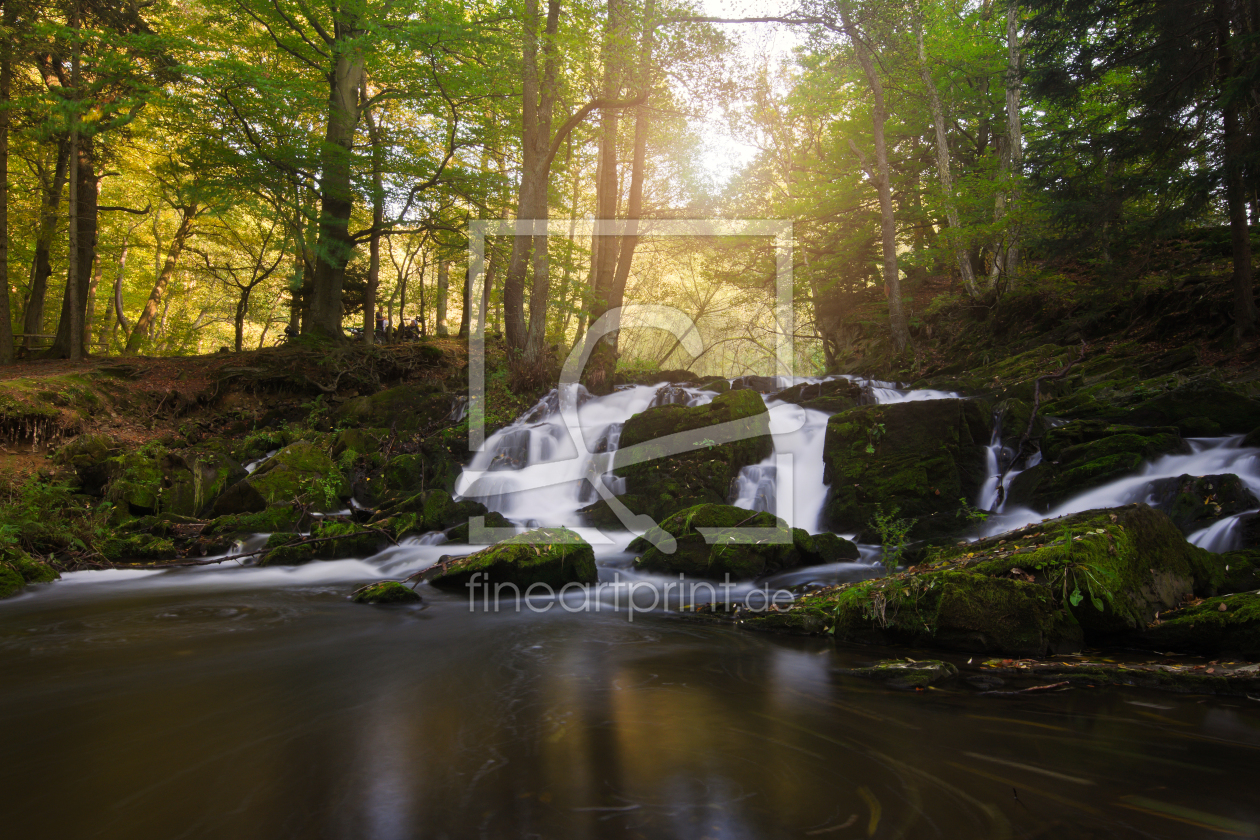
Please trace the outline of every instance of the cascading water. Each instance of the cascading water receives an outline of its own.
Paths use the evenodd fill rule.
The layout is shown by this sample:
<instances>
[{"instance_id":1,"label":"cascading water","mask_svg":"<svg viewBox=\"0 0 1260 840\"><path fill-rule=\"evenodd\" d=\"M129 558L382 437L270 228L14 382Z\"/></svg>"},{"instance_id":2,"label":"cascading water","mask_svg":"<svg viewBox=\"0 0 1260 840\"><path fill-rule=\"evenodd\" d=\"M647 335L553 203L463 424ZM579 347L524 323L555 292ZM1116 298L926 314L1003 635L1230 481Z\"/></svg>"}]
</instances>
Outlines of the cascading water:
<instances>
[{"instance_id":1,"label":"cascading water","mask_svg":"<svg viewBox=\"0 0 1260 840\"><path fill-rule=\"evenodd\" d=\"M1223 474L1235 474L1253 494L1260 496L1260 448L1244 447L1242 435L1225 438L1188 439L1189 453L1165 455L1147 462L1139 472L1083 492L1042 514L1025 507L999 511L987 520L980 536L990 536L1049 518L1055 518L1092 509L1116 507L1139 502L1154 503L1153 483L1161 479L1176 478L1185 475L1196 477ZM1249 511L1225 518L1189 536L1190 542L1213 551L1228 551L1236 546L1236 530L1240 519L1257 511ZM1029 468L1040 462L1040 455L1029 459Z\"/></svg>"}]
</instances>

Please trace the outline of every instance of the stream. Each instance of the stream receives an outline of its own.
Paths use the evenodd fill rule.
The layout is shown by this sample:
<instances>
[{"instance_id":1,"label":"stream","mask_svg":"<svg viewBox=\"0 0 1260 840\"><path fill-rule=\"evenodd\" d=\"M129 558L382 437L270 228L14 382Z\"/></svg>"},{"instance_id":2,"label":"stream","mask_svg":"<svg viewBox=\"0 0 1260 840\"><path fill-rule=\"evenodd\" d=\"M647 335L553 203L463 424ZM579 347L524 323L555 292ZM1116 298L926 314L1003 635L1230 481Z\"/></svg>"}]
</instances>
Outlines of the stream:
<instances>
[{"instance_id":1,"label":"stream","mask_svg":"<svg viewBox=\"0 0 1260 840\"><path fill-rule=\"evenodd\" d=\"M665 578L637 573L625 548L632 535L577 528L595 548L602 584L590 600L537 600L489 612L463 595L421 586L422 606L366 608L347 599L359 585L424 569L451 548L414 538L372 557L269 569L229 563L214 567L72 573L0 603L0 718L6 722L0 788L7 793L3 835L16 838L605 838L1260 837L1260 701L1099 688L1010 697L983 694L995 684L960 680L921 692L900 691L838 672L894 656L940 658L939 653L834 646L828 639L780 637L688 621L672 612ZM544 406L489 438L456 487L522 525L578 525L576 510L596 497L583 479L595 462L568 440L562 412ZM741 474L733 499L816 532L824 495L821 450L827 415L770 399L776 455L793 455L792 484L781 487L775 456ZM1138 501L1153 476L1234 472L1260 490L1259 453L1232 438L1192 441L1192 452L1151 461L1146 471L1065 502L1076 510ZM588 452L613 451L624 419L661 399L700 404L710 392L638 386L574 406ZM869 545L862 562L791 570L764 583L785 590L877 575ZM953 397L870 382L871 401ZM1043 516L1019 510L995 512L983 528L1002 530ZM1231 524L1194 537L1216 551L1228 546Z\"/></svg>"}]
</instances>

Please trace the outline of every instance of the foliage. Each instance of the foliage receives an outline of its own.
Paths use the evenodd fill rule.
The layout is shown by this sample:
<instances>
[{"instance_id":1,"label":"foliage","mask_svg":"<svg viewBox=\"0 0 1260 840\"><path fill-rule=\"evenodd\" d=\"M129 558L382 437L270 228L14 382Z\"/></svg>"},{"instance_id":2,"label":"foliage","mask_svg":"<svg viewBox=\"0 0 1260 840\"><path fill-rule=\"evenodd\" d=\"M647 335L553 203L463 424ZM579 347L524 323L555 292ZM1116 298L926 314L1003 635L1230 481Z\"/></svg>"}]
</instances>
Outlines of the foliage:
<instances>
[{"instance_id":1,"label":"foliage","mask_svg":"<svg viewBox=\"0 0 1260 840\"><path fill-rule=\"evenodd\" d=\"M880 535L881 551L881 563L890 570L897 568L900 556L908 541L908 535L914 524L913 519L897 518L901 508L893 504L886 511L882 505L877 505L869 526Z\"/></svg>"}]
</instances>

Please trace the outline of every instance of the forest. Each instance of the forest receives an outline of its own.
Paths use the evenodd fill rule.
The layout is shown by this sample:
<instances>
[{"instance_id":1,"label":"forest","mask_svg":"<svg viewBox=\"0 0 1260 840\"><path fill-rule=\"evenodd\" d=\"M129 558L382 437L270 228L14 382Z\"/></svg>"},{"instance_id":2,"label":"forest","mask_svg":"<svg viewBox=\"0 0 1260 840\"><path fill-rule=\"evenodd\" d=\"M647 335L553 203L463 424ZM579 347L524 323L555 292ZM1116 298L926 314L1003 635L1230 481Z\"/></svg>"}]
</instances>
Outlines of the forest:
<instances>
[{"instance_id":1,"label":"forest","mask_svg":"<svg viewBox=\"0 0 1260 840\"><path fill-rule=\"evenodd\" d=\"M1260 214L1260 15L1254 2L827 0L719 17L694 4L649 0L483 2L242 0L9 1L4 4L0 91L0 361L109 355L184 355L267 347L296 336L380 342L406 335L467 335L470 220L617 220L621 235L491 236L485 249L483 300L489 332L503 336L522 382L546 377L596 318L626 302L668 303L693 316L713 353L697 359L653 332L629 328L600 340L585 378L593 388L622 366L765 373L777 326L766 301L776 270L768 243L745 237L652 238L653 221L688 219L786 219L792 222L793 333L801 372L835 372L874 345L912 356L926 315L956 307L997 307L1005 295L1070 293L1078 285L1134 290L1162 248L1206 240L1231 261L1233 336L1255 329L1250 228ZM768 23L792 34L790 52L743 34Z\"/></svg>"}]
</instances>

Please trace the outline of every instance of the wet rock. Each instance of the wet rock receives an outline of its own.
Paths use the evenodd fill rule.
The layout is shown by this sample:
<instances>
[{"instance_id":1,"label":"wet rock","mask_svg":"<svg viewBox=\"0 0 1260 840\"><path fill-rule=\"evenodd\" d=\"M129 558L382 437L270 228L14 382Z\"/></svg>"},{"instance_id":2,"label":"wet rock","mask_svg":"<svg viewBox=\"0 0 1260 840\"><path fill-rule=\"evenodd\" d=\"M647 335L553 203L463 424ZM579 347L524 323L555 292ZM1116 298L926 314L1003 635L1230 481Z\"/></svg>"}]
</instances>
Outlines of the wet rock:
<instances>
[{"instance_id":1,"label":"wet rock","mask_svg":"<svg viewBox=\"0 0 1260 840\"><path fill-rule=\"evenodd\" d=\"M29 584L49 582L59 579L60 574L49 565L32 557L21 549L9 548L0 553L0 598L8 597Z\"/></svg>"},{"instance_id":2,"label":"wet rock","mask_svg":"<svg viewBox=\"0 0 1260 840\"><path fill-rule=\"evenodd\" d=\"M828 543L810 540L802 530L799 538L815 552L811 557L797 550L795 536L782 520L766 512L753 512L729 505L707 504L683 510L667 518L657 527L630 543L629 551L642 553L634 565L641 570L666 574L684 574L694 577L722 580L729 574L731 580L751 579L816 560L828 549ZM663 533L672 535L678 548L671 554L660 550L653 541ZM763 535L743 536L735 531L744 528L773 529L775 542Z\"/></svg>"},{"instance_id":3,"label":"wet rock","mask_svg":"<svg viewBox=\"0 0 1260 840\"><path fill-rule=\"evenodd\" d=\"M853 408L863 404L863 389L861 385L846 379L831 379L816 383L804 383L779 391L773 395L773 399L800 405L805 408L835 413Z\"/></svg>"},{"instance_id":4,"label":"wet rock","mask_svg":"<svg viewBox=\"0 0 1260 840\"><path fill-rule=\"evenodd\" d=\"M422 597L411 588L398 581L383 581L362 588L353 593L352 600L356 603L385 605L418 603L422 601Z\"/></svg>"},{"instance_id":5,"label":"wet rock","mask_svg":"<svg viewBox=\"0 0 1260 840\"><path fill-rule=\"evenodd\" d=\"M1192 593L1209 594L1226 582L1223 559L1187 543L1169 517L1142 504L1107 510L1092 511L1041 523L973 543L931 551L922 563L896 576L846 584L801 598L786 616L748 619L748 626L802 632L822 625L833 632L836 640L879 644L904 643L928 647L1029 656L1076 651L1085 643L1102 644L1125 638L1152 622L1157 612L1171 609Z\"/></svg>"},{"instance_id":6,"label":"wet rock","mask_svg":"<svg viewBox=\"0 0 1260 840\"><path fill-rule=\"evenodd\" d=\"M1206 599L1161 613L1155 621L1136 636L1138 643L1159 650L1178 650L1210 656L1234 656L1250 658L1260 656L1260 595L1252 591Z\"/></svg>"},{"instance_id":7,"label":"wet rock","mask_svg":"<svg viewBox=\"0 0 1260 840\"><path fill-rule=\"evenodd\" d=\"M398 386L366 397L361 397L347 401L334 414L335 419L344 424L352 424L368 428L391 429L399 433L415 431L438 425L449 417L453 403L451 396L445 393L440 385L426 384L410 384Z\"/></svg>"},{"instance_id":8,"label":"wet rock","mask_svg":"<svg viewBox=\"0 0 1260 840\"><path fill-rule=\"evenodd\" d=\"M377 512L372 519L372 524L389 529L399 538L407 534L441 531L467 524L469 517L487 516L487 527L511 527L497 514L491 514L482 503L469 499L455 501L445 490L429 490L406 498Z\"/></svg>"},{"instance_id":9,"label":"wet rock","mask_svg":"<svg viewBox=\"0 0 1260 840\"><path fill-rule=\"evenodd\" d=\"M794 546L801 556L801 565L814 565L856 561L860 559L860 552L854 543L828 531L812 535L802 529L792 528Z\"/></svg>"},{"instance_id":10,"label":"wet rock","mask_svg":"<svg viewBox=\"0 0 1260 840\"><path fill-rule=\"evenodd\" d=\"M166 454L161 463L163 474L162 511L198 518L209 514L218 498L231 485L245 478L247 474L241 465L221 452L195 447Z\"/></svg>"},{"instance_id":11,"label":"wet rock","mask_svg":"<svg viewBox=\"0 0 1260 840\"><path fill-rule=\"evenodd\" d=\"M533 584L545 585L557 592L568 583L594 583L598 579L593 550L577 533L564 528L545 528L524 533L467 556L445 559L424 574L424 579L435 587L460 590L471 583L475 587L489 585L492 591L497 584L514 585L522 594Z\"/></svg>"},{"instance_id":12,"label":"wet rock","mask_svg":"<svg viewBox=\"0 0 1260 840\"><path fill-rule=\"evenodd\" d=\"M1232 388L1214 379L1199 379L1113 414L1115 421L1135 425L1177 425L1185 436L1201 436L1223 434L1244 434L1260 426L1260 402L1244 396Z\"/></svg>"},{"instance_id":13,"label":"wet rock","mask_svg":"<svg viewBox=\"0 0 1260 840\"><path fill-rule=\"evenodd\" d=\"M1188 475L1154 480L1150 485L1152 506L1167 513L1176 525L1186 534L1199 530L1218 520L1260 507L1260 502L1235 474L1196 477Z\"/></svg>"},{"instance_id":14,"label":"wet rock","mask_svg":"<svg viewBox=\"0 0 1260 840\"><path fill-rule=\"evenodd\" d=\"M775 377L749 375L735 378L731 382L731 390L751 389L765 395L778 390L778 383Z\"/></svg>"},{"instance_id":15,"label":"wet rock","mask_svg":"<svg viewBox=\"0 0 1260 840\"><path fill-rule=\"evenodd\" d=\"M719 394L725 393L731 389L731 384L729 379L719 376L707 376L696 381L696 387L700 389Z\"/></svg>"},{"instance_id":16,"label":"wet rock","mask_svg":"<svg viewBox=\"0 0 1260 840\"><path fill-rule=\"evenodd\" d=\"M958 674L957 668L950 663L937 660L905 660L885 660L871 667L852 669L837 669L836 673L853 676L857 676L882 682L894 688L912 689L925 688L930 685L956 678Z\"/></svg>"},{"instance_id":17,"label":"wet rock","mask_svg":"<svg viewBox=\"0 0 1260 840\"><path fill-rule=\"evenodd\" d=\"M273 533L265 545L259 561L259 566L280 566L299 565L316 560L326 560L367 557L375 554L389 544L389 538L378 528L370 528L354 523L330 520L321 520L311 530L310 534L306 536L291 533Z\"/></svg>"},{"instance_id":18,"label":"wet rock","mask_svg":"<svg viewBox=\"0 0 1260 840\"><path fill-rule=\"evenodd\" d=\"M773 451L768 415L761 397L750 389L721 394L707 405L691 407L667 405L645 411L630 418L622 430L614 464L616 473L626 479L626 495L622 501L636 513L647 513L658 521L678 510L705 503L725 504L733 482L742 468L760 462ZM711 427L729 423L734 426L710 431ZM680 447L691 447L681 452L675 451Z\"/></svg>"},{"instance_id":19,"label":"wet rock","mask_svg":"<svg viewBox=\"0 0 1260 840\"><path fill-rule=\"evenodd\" d=\"M459 524L449 528L444 532L448 543L459 544L466 544L470 542L470 527L468 521L464 520ZM496 511L487 511L484 515L484 527L491 529L501 529L514 528L514 524Z\"/></svg>"},{"instance_id":20,"label":"wet rock","mask_svg":"<svg viewBox=\"0 0 1260 840\"><path fill-rule=\"evenodd\" d=\"M172 539L147 533L131 534L117 533L106 540L100 549L101 554L110 562L118 563L139 562L155 562L177 558L179 554Z\"/></svg>"},{"instance_id":21,"label":"wet rock","mask_svg":"<svg viewBox=\"0 0 1260 840\"><path fill-rule=\"evenodd\" d=\"M231 536L294 530L297 526L303 514L293 506L286 504L277 504L252 513L223 515L211 520L201 534L208 537L222 535Z\"/></svg>"},{"instance_id":22,"label":"wet rock","mask_svg":"<svg viewBox=\"0 0 1260 840\"><path fill-rule=\"evenodd\" d=\"M926 537L963 530L969 523L961 514L963 507L959 500L974 501L986 479L986 447L989 438L988 417L978 404L971 400L948 399L864 406L836 414L828 423L824 447L825 479L831 484L823 518L830 530L845 532L864 531L880 509L888 513L897 507L900 517L916 520L912 537Z\"/></svg>"},{"instance_id":23,"label":"wet rock","mask_svg":"<svg viewBox=\"0 0 1260 840\"><path fill-rule=\"evenodd\" d=\"M1093 419L1073 422L1046 432L1041 441L1043 458L1040 464L1021 473L1012 480L1007 497L1007 506L1026 506L1044 512L1082 492L1136 472L1148 460L1159 455L1186 451L1186 445L1175 427L1141 427L1114 425Z\"/></svg>"}]
</instances>

